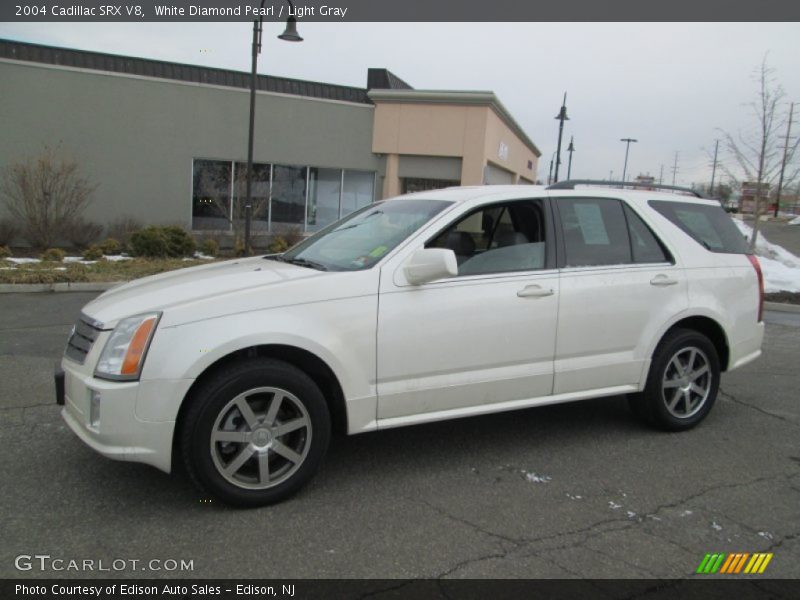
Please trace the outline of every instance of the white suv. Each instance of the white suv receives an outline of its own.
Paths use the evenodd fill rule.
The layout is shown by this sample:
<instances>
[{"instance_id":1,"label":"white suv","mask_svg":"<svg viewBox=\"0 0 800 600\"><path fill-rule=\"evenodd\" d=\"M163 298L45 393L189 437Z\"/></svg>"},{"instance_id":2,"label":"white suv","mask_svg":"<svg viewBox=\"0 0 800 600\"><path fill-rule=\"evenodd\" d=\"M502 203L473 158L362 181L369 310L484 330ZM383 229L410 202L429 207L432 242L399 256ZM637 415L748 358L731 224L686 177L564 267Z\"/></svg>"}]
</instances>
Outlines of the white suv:
<instances>
[{"instance_id":1,"label":"white suv","mask_svg":"<svg viewBox=\"0 0 800 600\"><path fill-rule=\"evenodd\" d=\"M680 431L697 425L713 407L722 372L742 366L760 356L763 336L761 272L741 235L717 202L673 193L559 184L550 188L519 186L459 188L420 193L372 204L317 233L284 254L234 260L149 277L114 288L86 305L71 335L55 385L64 420L83 441L106 457L152 464L168 473L179 456L198 485L225 502L245 506L268 504L288 497L311 478L325 456L333 426L351 434L386 428L626 393L634 413L657 427Z\"/></svg>"}]
</instances>

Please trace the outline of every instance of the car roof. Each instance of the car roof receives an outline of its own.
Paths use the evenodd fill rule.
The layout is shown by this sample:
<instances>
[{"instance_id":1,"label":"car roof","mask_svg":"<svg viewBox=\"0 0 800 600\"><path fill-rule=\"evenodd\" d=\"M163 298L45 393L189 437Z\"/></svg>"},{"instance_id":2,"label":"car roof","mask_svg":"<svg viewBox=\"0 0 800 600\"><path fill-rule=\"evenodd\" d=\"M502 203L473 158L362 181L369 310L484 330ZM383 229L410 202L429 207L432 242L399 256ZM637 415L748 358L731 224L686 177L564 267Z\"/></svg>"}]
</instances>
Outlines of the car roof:
<instances>
[{"instance_id":1,"label":"car roof","mask_svg":"<svg viewBox=\"0 0 800 600\"><path fill-rule=\"evenodd\" d=\"M625 189L597 186L585 186L572 190L550 190L544 185L485 185L483 186L472 186L454 187L413 193L395 197L390 200L421 200L425 199L440 200L457 203L488 197L497 198L525 195L529 192L548 196L552 198L581 197L591 196L596 197L624 198L634 203L650 200L666 200L676 202L684 202L708 205L719 205L718 201L711 199L699 198L688 193L669 192L653 190Z\"/></svg>"}]
</instances>

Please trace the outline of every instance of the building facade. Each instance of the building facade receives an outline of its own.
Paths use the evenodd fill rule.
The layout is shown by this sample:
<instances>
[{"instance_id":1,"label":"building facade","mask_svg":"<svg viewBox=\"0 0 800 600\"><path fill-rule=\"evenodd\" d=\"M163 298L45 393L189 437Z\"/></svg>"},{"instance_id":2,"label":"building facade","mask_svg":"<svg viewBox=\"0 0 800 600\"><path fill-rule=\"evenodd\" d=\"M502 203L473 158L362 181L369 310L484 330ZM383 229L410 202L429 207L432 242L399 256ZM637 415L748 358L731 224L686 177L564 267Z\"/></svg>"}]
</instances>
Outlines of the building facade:
<instances>
[{"instance_id":1,"label":"building facade","mask_svg":"<svg viewBox=\"0 0 800 600\"><path fill-rule=\"evenodd\" d=\"M124 216L155 224L178 224L196 231L228 232L244 213L250 77L248 73L0 40L0 122L5 123L0 141L0 168L39 155L46 145L75 160L97 189L85 218L102 223ZM386 69L370 69L366 89L260 75L257 80L253 184L253 224L257 231L278 231L290 228L313 232L365 204L408 191L465 184L534 182L538 166L539 151L492 92L436 92L416 90Z\"/></svg>"}]
</instances>

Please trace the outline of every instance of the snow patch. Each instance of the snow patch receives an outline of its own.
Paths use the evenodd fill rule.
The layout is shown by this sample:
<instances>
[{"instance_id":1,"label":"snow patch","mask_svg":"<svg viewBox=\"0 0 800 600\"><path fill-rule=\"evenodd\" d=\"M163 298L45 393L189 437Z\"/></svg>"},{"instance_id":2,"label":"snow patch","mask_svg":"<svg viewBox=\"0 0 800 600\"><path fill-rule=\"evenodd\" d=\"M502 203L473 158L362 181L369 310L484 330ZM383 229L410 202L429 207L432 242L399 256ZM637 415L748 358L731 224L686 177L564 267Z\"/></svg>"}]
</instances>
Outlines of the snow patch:
<instances>
[{"instance_id":1,"label":"snow patch","mask_svg":"<svg viewBox=\"0 0 800 600\"><path fill-rule=\"evenodd\" d=\"M689 516L693 514L693 511L689 510L685 510L680 513L681 518L682 517L684 517Z\"/></svg>"},{"instance_id":2,"label":"snow patch","mask_svg":"<svg viewBox=\"0 0 800 600\"><path fill-rule=\"evenodd\" d=\"M107 255L104 257L106 261L115 262L130 260L134 260L132 259L134 258L127 255Z\"/></svg>"},{"instance_id":3,"label":"snow patch","mask_svg":"<svg viewBox=\"0 0 800 600\"><path fill-rule=\"evenodd\" d=\"M618 504L612 501L609 501L609 508L612 510L616 510L622 507L622 505L620 504Z\"/></svg>"},{"instance_id":4,"label":"snow patch","mask_svg":"<svg viewBox=\"0 0 800 600\"><path fill-rule=\"evenodd\" d=\"M530 472L526 474L526 478L528 482L535 483L546 483L551 481L551 477L544 475L538 475L534 473Z\"/></svg>"},{"instance_id":5,"label":"snow patch","mask_svg":"<svg viewBox=\"0 0 800 600\"><path fill-rule=\"evenodd\" d=\"M41 260L37 258L18 258L10 257L5 259L7 261L18 265L21 264L32 264L41 262Z\"/></svg>"},{"instance_id":6,"label":"snow patch","mask_svg":"<svg viewBox=\"0 0 800 600\"><path fill-rule=\"evenodd\" d=\"M773 539L773 535L769 532L765 531L760 531L759 530L758 535L766 539L771 540Z\"/></svg>"},{"instance_id":7,"label":"snow patch","mask_svg":"<svg viewBox=\"0 0 800 600\"><path fill-rule=\"evenodd\" d=\"M800 225L800 216L799 216L789 221L788 225Z\"/></svg>"},{"instance_id":8,"label":"snow patch","mask_svg":"<svg viewBox=\"0 0 800 600\"><path fill-rule=\"evenodd\" d=\"M764 276L765 292L770 293L783 291L792 292L800 292L800 258L780 246L770 243L760 231L756 244L756 252ZM734 219L732 220L749 241L753 232L752 228L741 220Z\"/></svg>"},{"instance_id":9,"label":"snow patch","mask_svg":"<svg viewBox=\"0 0 800 600\"><path fill-rule=\"evenodd\" d=\"M719 531L721 531L723 527L714 521L712 521L711 526L714 530Z\"/></svg>"}]
</instances>

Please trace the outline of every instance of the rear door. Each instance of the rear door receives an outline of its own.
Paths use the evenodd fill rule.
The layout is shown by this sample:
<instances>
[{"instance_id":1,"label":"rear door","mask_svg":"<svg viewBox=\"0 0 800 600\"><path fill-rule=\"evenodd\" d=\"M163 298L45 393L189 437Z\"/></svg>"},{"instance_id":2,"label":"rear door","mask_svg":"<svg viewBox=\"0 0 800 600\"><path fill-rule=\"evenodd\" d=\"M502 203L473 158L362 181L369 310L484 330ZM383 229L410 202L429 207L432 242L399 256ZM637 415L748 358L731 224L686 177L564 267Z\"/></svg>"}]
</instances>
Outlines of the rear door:
<instances>
[{"instance_id":1,"label":"rear door","mask_svg":"<svg viewBox=\"0 0 800 600\"><path fill-rule=\"evenodd\" d=\"M688 305L687 283L684 272L659 238L631 206L616 198L568 197L553 198L560 240L560 298L554 370L554 395L592 390L615 392L635 391L643 381L650 358L647 354L653 339L663 324Z\"/></svg>"}]
</instances>

